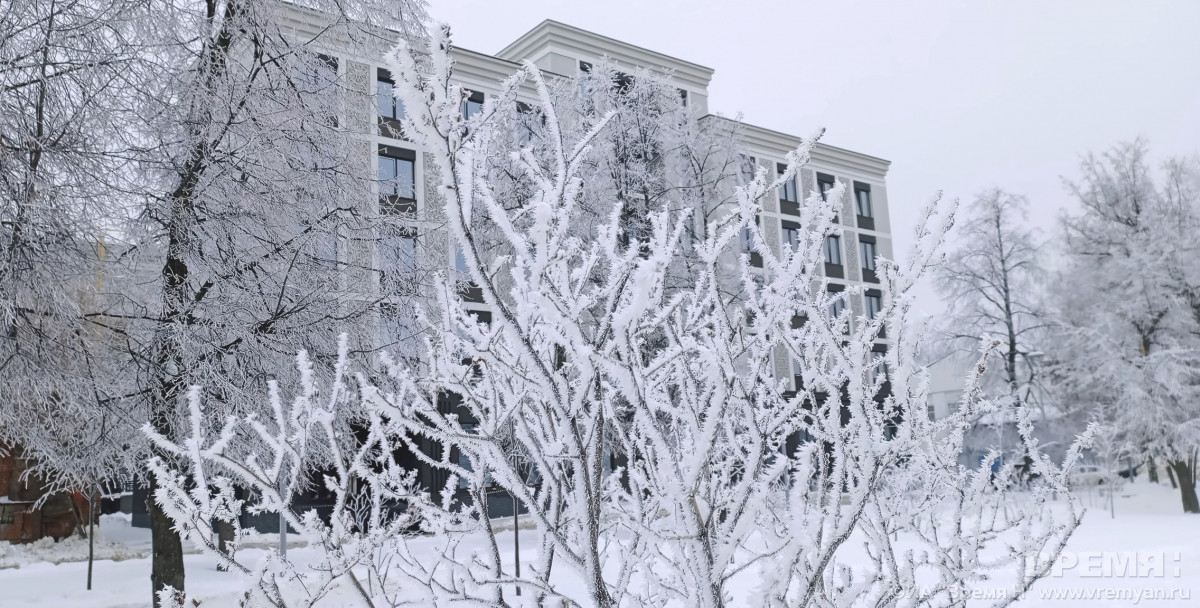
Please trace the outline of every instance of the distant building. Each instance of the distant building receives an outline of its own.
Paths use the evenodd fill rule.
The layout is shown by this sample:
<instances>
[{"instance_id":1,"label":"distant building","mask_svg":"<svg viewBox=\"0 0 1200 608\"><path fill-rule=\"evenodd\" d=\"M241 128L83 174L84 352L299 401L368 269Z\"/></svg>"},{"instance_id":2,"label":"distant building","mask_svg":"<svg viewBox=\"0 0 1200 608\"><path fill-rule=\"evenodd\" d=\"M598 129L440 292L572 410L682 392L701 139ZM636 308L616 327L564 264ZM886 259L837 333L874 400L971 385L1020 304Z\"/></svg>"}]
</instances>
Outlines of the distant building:
<instances>
[{"instance_id":1,"label":"distant building","mask_svg":"<svg viewBox=\"0 0 1200 608\"><path fill-rule=\"evenodd\" d=\"M378 171L378 200L364 203L392 224L376 238L339 239L331 254L355 284L384 286L386 270L373 277L360 269L407 268L417 266L417 241L433 230L438 211L434 202L438 176L432 154L404 138L400 124L405 109L392 96L393 80L384 58L390 39L382 35L377 57L350 56L337 48L318 49L346 85L374 100L359 108L348 108L346 125L353 125L366 143L362 162ZM764 199L760 221L768 246L778 252L793 242L799 226L801 201L813 193L827 194L839 182L846 186L836 214L843 233L826 239L823 271L829 292L840 292L853 285L866 286L863 294L845 303L854 317L873 318L881 310L884 295L875 265L876 256L893 258L886 179L890 161L820 143L812 150L811 161L793 180ZM502 82L521 68L521 62L530 61L550 77L572 77L605 60L621 69L643 69L668 76L700 121L728 121L709 112L709 85L714 73L713 69L547 19L493 56L454 47L455 79L471 93L462 106L467 117L481 110L488 96L500 93ZM799 147L802 138L755 125L741 125L741 160L749 174L763 166L772 177L783 169L787 154ZM384 299L378 308L377 346L396 344L407 333L403 317L412 313L401 303ZM315 36L324 26L321 13L288 4L289 22L300 36ZM458 271L456 253L446 239L430 238L421 249L449 272ZM428 488L444 488L449 474L423 463L409 453L397 457L418 470L421 483ZM775 373L795 390L799 389L799 367L782 348L774 356ZM460 291L466 307L481 322L490 323L493 313L477 288ZM503 495L488 501L493 517L511 513L512 501ZM134 525L145 525L144 489L134 499ZM442 448L420 439L418 448L434 455ZM448 395L438 407L457 408L458 398ZM312 496L311 507L327 509L325 498ZM880 335L874 351L886 352L888 339ZM759 254L749 251L752 266ZM526 103L537 102L531 90Z\"/></svg>"},{"instance_id":2,"label":"distant building","mask_svg":"<svg viewBox=\"0 0 1200 608\"><path fill-rule=\"evenodd\" d=\"M937 359L927 366L930 378L927 413L930 420L940 419L957 412L959 408L967 375L978 362L979 357L978 353L958 351L954 351Z\"/></svg>"},{"instance_id":3,"label":"distant building","mask_svg":"<svg viewBox=\"0 0 1200 608\"><path fill-rule=\"evenodd\" d=\"M32 462L23 457L19 448L0 443L0 540L17 543L30 542L46 537L60 539L71 535L86 518L87 509L86 499L66 493L57 493L48 497L38 506L38 501L43 498L45 491L37 475L25 475Z\"/></svg>"}]
</instances>

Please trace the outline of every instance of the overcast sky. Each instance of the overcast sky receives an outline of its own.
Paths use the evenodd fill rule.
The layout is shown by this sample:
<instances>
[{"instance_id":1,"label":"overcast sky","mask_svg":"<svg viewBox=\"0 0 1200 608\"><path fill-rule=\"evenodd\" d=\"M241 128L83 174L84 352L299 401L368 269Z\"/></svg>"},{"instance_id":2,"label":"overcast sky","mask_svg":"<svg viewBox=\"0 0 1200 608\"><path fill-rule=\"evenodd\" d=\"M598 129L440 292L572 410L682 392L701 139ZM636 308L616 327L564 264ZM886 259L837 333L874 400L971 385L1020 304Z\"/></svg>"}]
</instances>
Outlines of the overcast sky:
<instances>
[{"instance_id":1,"label":"overcast sky","mask_svg":"<svg viewBox=\"0 0 1200 608\"><path fill-rule=\"evenodd\" d=\"M493 54L547 17L715 69L710 89L710 112L743 116L745 122L804 136L824 126L826 143L892 160L887 182L898 255L902 255L919 208L939 190L965 201L984 188L998 185L1031 199L1032 219L1052 234L1058 213L1072 204L1062 186L1062 177L1073 177L1081 154L1140 136L1148 139L1155 157L1200 152L1200 0L919 1L861 0L835 2L735 0L430 0L434 18L451 24L457 45Z\"/></svg>"}]
</instances>

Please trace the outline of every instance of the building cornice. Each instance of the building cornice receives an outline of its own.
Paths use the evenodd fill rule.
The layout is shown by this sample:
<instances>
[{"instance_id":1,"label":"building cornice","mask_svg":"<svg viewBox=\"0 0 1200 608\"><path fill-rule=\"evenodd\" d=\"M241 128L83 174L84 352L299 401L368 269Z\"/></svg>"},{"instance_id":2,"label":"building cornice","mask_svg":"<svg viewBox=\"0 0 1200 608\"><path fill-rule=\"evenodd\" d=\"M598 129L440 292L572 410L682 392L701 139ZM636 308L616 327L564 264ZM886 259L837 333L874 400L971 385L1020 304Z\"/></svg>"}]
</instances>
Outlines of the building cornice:
<instances>
[{"instance_id":1,"label":"building cornice","mask_svg":"<svg viewBox=\"0 0 1200 608\"><path fill-rule=\"evenodd\" d=\"M669 71L672 79L681 84L690 85L699 91L706 89L714 73L713 69L552 20L545 20L497 53L497 57L513 61L518 61L532 56L539 50L550 47L557 49L571 51L583 56L607 57L621 64L632 66L644 66Z\"/></svg>"},{"instance_id":2,"label":"building cornice","mask_svg":"<svg viewBox=\"0 0 1200 608\"><path fill-rule=\"evenodd\" d=\"M885 177L891 161L819 142L812 149L812 160L816 163L851 173L875 176L881 179ZM709 114L700 120L722 121L740 126L738 130L741 138L748 147L767 151L781 157L798 147L804 138L750 124L738 122L722 116Z\"/></svg>"}]
</instances>

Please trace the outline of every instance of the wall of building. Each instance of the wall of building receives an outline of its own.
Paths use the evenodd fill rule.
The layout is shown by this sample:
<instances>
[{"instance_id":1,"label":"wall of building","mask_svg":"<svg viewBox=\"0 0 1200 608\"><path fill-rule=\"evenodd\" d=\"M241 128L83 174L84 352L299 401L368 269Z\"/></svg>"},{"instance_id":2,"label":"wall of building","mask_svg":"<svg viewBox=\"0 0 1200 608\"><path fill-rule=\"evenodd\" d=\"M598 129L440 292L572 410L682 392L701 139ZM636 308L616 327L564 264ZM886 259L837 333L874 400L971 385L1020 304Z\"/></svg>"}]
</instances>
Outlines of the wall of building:
<instances>
[{"instance_id":1,"label":"wall of building","mask_svg":"<svg viewBox=\"0 0 1200 608\"><path fill-rule=\"evenodd\" d=\"M39 506L35 506L37 501L42 498L45 492L37 476L25 474L32 462L22 456L19 448L0 444L0 540L17 543L30 542L46 537L60 539L73 534L80 520L77 513L86 513L86 500L66 493L57 493L50 496ZM99 516L98 504L94 516Z\"/></svg>"}]
</instances>

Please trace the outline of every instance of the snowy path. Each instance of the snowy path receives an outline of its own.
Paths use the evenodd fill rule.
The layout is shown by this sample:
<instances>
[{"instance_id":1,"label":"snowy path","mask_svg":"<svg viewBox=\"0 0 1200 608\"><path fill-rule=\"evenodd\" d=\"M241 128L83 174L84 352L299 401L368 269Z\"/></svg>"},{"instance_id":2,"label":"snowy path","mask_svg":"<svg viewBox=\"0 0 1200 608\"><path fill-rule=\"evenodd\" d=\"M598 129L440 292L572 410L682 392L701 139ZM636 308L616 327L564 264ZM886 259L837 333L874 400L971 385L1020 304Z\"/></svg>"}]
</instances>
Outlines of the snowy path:
<instances>
[{"instance_id":1,"label":"snowy path","mask_svg":"<svg viewBox=\"0 0 1200 608\"><path fill-rule=\"evenodd\" d=\"M1116 505L1117 517L1113 520L1099 497L1084 495L1084 502L1093 501L1084 522L1067 547L1079 563L1043 580L1017 605L1023 608L1111 607L1146 606L1152 608L1200 606L1200 516L1181 515L1178 494L1167 487L1152 487L1142 482L1128 488ZM0 569L0 608L141 608L149 605L149 559L140 558L121 561L102 560L95 564L93 591L85 591L86 562L24 562L21 567ZM239 575L217 572L212 560L196 553L185 556L189 593L205 608L232 608L237 605L236 594L241 587ZM102 528L105 535L135 552L148 550L148 531L129 528L122 519L107 517ZM523 561L532 560L537 544L532 531L522 531ZM502 555L512 555L511 535L506 534L501 547ZM337 607L354 605L331 598L322 606ZM981 597L994 592L980 588ZM299 557L306 549L291 549Z\"/></svg>"}]
</instances>

